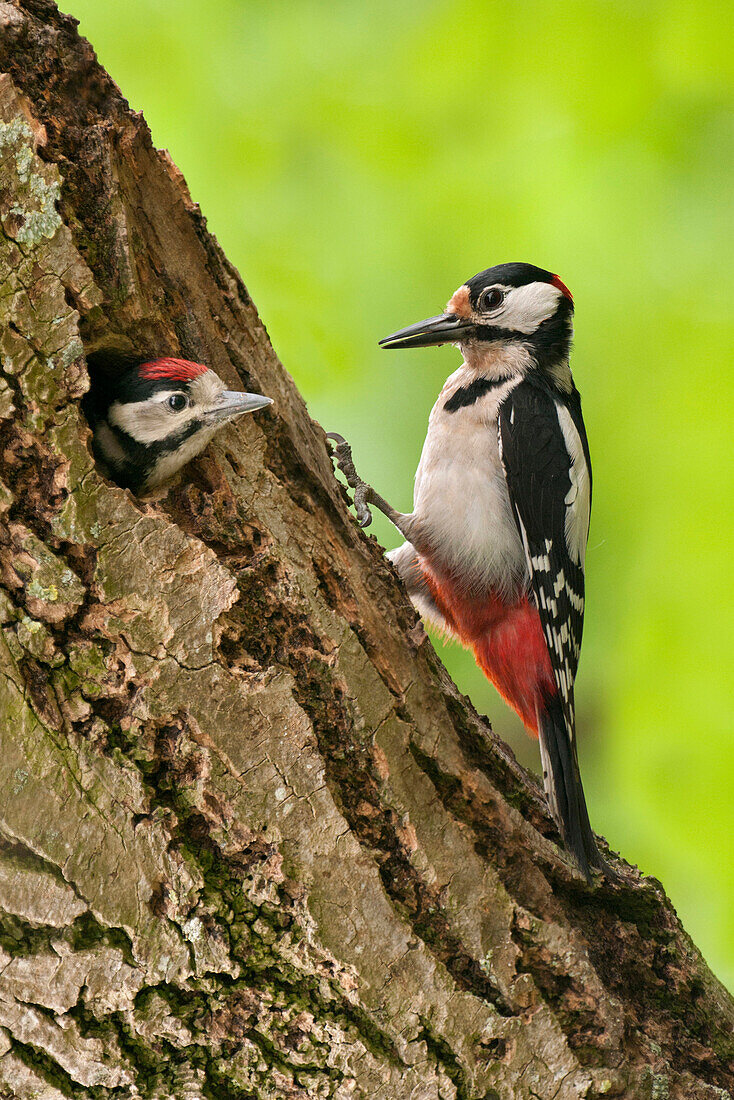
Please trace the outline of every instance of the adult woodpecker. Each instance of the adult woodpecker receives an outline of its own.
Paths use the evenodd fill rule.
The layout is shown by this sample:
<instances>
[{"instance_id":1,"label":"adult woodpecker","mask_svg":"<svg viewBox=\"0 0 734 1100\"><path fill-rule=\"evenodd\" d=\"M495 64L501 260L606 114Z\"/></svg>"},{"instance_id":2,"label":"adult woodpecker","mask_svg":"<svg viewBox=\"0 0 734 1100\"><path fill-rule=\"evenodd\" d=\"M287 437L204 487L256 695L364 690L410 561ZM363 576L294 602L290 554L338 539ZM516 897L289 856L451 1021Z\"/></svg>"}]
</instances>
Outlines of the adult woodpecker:
<instances>
[{"instance_id":1,"label":"adult woodpecker","mask_svg":"<svg viewBox=\"0 0 734 1100\"><path fill-rule=\"evenodd\" d=\"M226 390L219 376L205 365L176 358L161 358L112 371L95 370L92 387L83 400L83 410L93 432L93 448L96 456L118 484L139 494L161 484L204 449L218 430L238 416L268 406L273 400L258 394Z\"/></svg>"},{"instance_id":2,"label":"adult woodpecker","mask_svg":"<svg viewBox=\"0 0 734 1100\"><path fill-rule=\"evenodd\" d=\"M575 739L574 686L582 635L584 604L584 567L591 498L591 466L580 401L569 366L573 310L572 294L555 274L526 263L506 263L485 270L464 283L449 300L445 313L401 330L380 341L382 348L413 348L449 343L458 345L464 362L447 380L430 415L428 430L415 480L414 509L409 515L397 512L356 474L349 445L334 433L338 465L355 491L355 505L362 527L370 522L369 502L385 514L408 541L388 555L405 582L415 607L424 617L471 648L482 670L539 741L547 798L565 844L589 880L590 866L609 871L597 848L590 824L580 777Z\"/></svg>"}]
</instances>

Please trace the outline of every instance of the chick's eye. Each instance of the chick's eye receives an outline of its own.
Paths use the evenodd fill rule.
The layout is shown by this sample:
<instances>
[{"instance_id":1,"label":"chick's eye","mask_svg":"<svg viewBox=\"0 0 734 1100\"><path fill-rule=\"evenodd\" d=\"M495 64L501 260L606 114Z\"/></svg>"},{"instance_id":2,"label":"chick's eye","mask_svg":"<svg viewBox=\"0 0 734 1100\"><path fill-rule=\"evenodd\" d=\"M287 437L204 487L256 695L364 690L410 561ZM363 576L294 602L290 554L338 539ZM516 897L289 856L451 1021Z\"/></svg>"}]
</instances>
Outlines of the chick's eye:
<instances>
[{"instance_id":1,"label":"chick's eye","mask_svg":"<svg viewBox=\"0 0 734 1100\"><path fill-rule=\"evenodd\" d=\"M502 302L504 298L504 292L497 288L486 288L480 296L478 304L481 311L489 311L497 308Z\"/></svg>"},{"instance_id":2,"label":"chick's eye","mask_svg":"<svg viewBox=\"0 0 734 1100\"><path fill-rule=\"evenodd\" d=\"M171 395L168 399L168 406L174 411L181 411L189 405L189 399L184 395L179 393Z\"/></svg>"}]
</instances>

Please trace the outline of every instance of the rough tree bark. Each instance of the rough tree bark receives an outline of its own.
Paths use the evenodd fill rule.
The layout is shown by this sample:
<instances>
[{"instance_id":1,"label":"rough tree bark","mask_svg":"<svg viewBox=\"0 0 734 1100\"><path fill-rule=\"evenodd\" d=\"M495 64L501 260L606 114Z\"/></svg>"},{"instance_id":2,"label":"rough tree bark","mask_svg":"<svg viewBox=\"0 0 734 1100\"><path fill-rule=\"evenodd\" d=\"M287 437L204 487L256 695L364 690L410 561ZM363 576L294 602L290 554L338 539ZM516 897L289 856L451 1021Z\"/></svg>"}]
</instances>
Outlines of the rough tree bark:
<instances>
[{"instance_id":1,"label":"rough tree bark","mask_svg":"<svg viewBox=\"0 0 734 1100\"><path fill-rule=\"evenodd\" d=\"M537 784L451 685L377 545L357 530L332 474L324 438L274 353L246 289L213 240L179 173L97 63L90 47L49 0L0 1L1 344L0 419L0 1093L3 1097L374 1098L389 1100L622 1097L721 1099L734 1084L731 1001L692 945L658 883L631 871L628 885L587 888L561 851ZM84 353L102 348L205 359L230 382L273 395L276 406L229 429L175 485L143 501L107 482L95 469L78 401L88 385Z\"/></svg>"}]
</instances>

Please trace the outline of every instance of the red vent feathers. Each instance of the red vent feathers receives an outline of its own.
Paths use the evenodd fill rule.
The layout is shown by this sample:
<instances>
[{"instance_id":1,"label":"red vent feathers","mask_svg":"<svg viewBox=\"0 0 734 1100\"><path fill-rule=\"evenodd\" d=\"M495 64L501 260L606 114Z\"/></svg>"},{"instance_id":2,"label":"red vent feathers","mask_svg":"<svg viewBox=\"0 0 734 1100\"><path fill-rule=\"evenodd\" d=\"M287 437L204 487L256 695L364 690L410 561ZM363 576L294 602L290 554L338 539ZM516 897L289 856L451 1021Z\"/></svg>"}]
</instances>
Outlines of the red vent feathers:
<instances>
[{"instance_id":1,"label":"red vent feathers","mask_svg":"<svg viewBox=\"0 0 734 1100\"><path fill-rule=\"evenodd\" d=\"M557 275L552 275L551 284L558 288L569 301L573 304L573 297L570 291Z\"/></svg>"},{"instance_id":2,"label":"red vent feathers","mask_svg":"<svg viewBox=\"0 0 734 1100\"><path fill-rule=\"evenodd\" d=\"M187 382L206 372L209 368L205 365L185 360L173 358L163 358L141 364L139 371L141 377L147 380L152 381L168 379Z\"/></svg>"}]
</instances>

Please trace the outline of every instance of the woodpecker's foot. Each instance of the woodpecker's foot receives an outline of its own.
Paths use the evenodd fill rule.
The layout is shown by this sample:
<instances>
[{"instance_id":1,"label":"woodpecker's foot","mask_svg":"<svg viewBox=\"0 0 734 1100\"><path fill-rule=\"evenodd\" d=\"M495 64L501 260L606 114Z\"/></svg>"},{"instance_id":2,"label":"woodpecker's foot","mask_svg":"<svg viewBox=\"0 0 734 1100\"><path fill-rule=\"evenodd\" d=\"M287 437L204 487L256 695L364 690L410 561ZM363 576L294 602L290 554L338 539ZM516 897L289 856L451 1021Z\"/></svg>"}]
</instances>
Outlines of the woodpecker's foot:
<instances>
[{"instance_id":1,"label":"woodpecker's foot","mask_svg":"<svg viewBox=\"0 0 734 1100\"><path fill-rule=\"evenodd\" d=\"M372 521L372 515L368 505L374 495L374 491L358 475L355 468L350 445L342 436L334 432L328 432L325 436L335 444L333 453L336 457L338 469L343 473L348 485L354 492L354 505L359 526L363 528L369 526Z\"/></svg>"}]
</instances>

